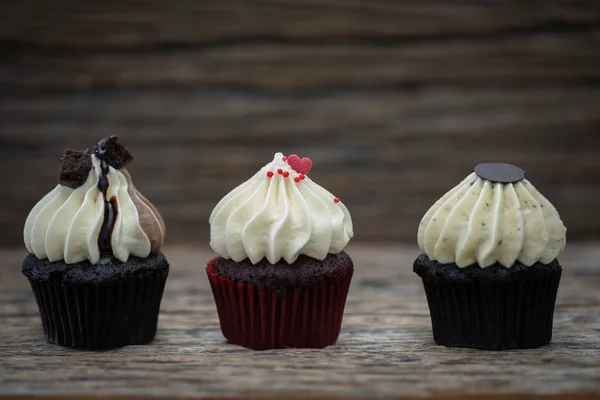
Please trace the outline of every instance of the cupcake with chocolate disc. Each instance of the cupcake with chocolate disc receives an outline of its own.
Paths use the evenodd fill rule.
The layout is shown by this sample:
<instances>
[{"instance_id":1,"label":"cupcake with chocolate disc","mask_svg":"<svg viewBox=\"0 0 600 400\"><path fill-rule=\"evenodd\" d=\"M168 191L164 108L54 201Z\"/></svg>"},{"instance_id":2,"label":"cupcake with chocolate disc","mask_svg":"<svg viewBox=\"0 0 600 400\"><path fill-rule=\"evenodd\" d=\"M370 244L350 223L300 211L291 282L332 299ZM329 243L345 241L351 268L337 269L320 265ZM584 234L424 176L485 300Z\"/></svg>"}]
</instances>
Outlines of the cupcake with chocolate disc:
<instances>
[{"instance_id":1,"label":"cupcake with chocolate disc","mask_svg":"<svg viewBox=\"0 0 600 400\"><path fill-rule=\"evenodd\" d=\"M335 342L339 336L346 299L353 271L353 262L343 250L353 235L352 221L348 210L340 200L306 176L312 166L310 159L291 155L287 158L278 152L273 159L251 178L225 196L215 207L210 217L210 246L219 255L208 263L207 272L214 296L223 335L232 343L258 350L292 347L297 348L322 348Z\"/></svg>"},{"instance_id":2,"label":"cupcake with chocolate disc","mask_svg":"<svg viewBox=\"0 0 600 400\"><path fill-rule=\"evenodd\" d=\"M434 339L439 345L499 350L540 347L551 341L554 309L562 269L557 258L564 249L566 242L566 230L554 206L528 181L520 168L508 164L489 163L478 165L473 173L434 204L424 216L418 230L418 245L423 252L414 263L414 271L422 278L430 310Z\"/></svg>"},{"instance_id":3,"label":"cupcake with chocolate disc","mask_svg":"<svg viewBox=\"0 0 600 400\"><path fill-rule=\"evenodd\" d=\"M132 344L143 344L152 341L155 335L160 304L170 265L160 251L164 239L165 225L158 211L135 187L125 166L133 159L132 154L120 144L114 135L101 141L91 151L64 150L58 185L34 206L25 222L24 239L29 254L23 262L22 272L29 280L37 301L44 332L48 342L70 347L94 349L112 348Z\"/></svg>"}]
</instances>

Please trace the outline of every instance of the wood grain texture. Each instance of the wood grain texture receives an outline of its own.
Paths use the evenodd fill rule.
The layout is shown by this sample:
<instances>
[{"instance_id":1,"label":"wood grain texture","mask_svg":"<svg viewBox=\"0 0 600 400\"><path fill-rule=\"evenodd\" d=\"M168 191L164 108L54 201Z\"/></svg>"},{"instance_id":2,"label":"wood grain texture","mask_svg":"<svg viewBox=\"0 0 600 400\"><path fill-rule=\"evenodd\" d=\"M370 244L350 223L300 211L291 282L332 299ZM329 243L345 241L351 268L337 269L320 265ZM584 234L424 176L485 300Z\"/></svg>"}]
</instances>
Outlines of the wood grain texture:
<instances>
[{"instance_id":1,"label":"wood grain texture","mask_svg":"<svg viewBox=\"0 0 600 400\"><path fill-rule=\"evenodd\" d=\"M170 247L165 252L172 266L163 301L157 339L153 344L103 352L73 351L44 343L35 302L25 279L20 275L20 263L24 255L22 251L3 251L4 267L0 271L0 393L6 395L62 394L139 396L144 395L206 397L239 396L324 396L329 398L426 396L437 398L479 399L488 394L502 395L553 394L575 399L577 393L600 394L600 294L597 290L600 280L598 265L600 246L571 244L561 259L564 270L556 308L553 342L549 346L534 350L498 352L446 348L434 345L426 301L420 281L410 270L418 251L413 247L351 246L348 251L355 261L356 271L348 300L342 332L338 343L323 350L281 350L257 352L227 344L221 335L211 293L204 272L204 265L211 255L205 248Z\"/></svg>"},{"instance_id":2,"label":"wood grain texture","mask_svg":"<svg viewBox=\"0 0 600 400\"><path fill-rule=\"evenodd\" d=\"M209 213L219 199L271 159L273 152L298 153L316 161L310 176L346 202L355 221L357 241L414 242L417 224L429 205L464 177L480 162L503 161L523 166L532 182L556 205L573 239L600 239L600 210L600 43L600 1L504 1L276 0L202 2L183 0L174 5L158 1L95 2L26 0L0 3L0 166L4 173L0 205L0 244L20 245L22 226L29 210L55 183L59 157L65 147L85 148L111 133L121 136L137 156L131 168L137 187L158 206L168 225L168 243L207 241Z\"/></svg>"},{"instance_id":3,"label":"wood grain texture","mask_svg":"<svg viewBox=\"0 0 600 400\"><path fill-rule=\"evenodd\" d=\"M588 393L573 393L553 395L509 394L462 395L448 394L442 394L419 396L404 396L390 397L405 400L435 400L439 399L450 400L596 400L600 399L600 394ZM148 396L107 396L87 395L65 396L47 396L43 395L37 396L4 396L0 395L0 399L7 400L116 400L147 400ZM329 397L311 396L310 400L340 400L350 398L353 400L363 400L372 399L376 397ZM248 399L245 397L229 397L225 398L217 397L185 397L186 400L235 400ZM156 400L181 400L183 397L159 396L151 397ZM294 400L302 397L295 396L293 397L275 397L281 400ZM266 400L273 399L273 397L252 397L253 400Z\"/></svg>"},{"instance_id":4,"label":"wood grain texture","mask_svg":"<svg viewBox=\"0 0 600 400\"><path fill-rule=\"evenodd\" d=\"M52 3L42 0L26 0L17 2L2 2L4 22L0 27L0 38L70 47L120 47L178 43L192 44L210 41L256 38L305 39L338 37L343 38L388 38L498 33L510 30L528 30L550 26L577 26L600 23L600 13L596 1L562 0L549 2L537 1L524 3L516 0L504 1L473 1L469 2L433 0L419 1L359 0L262 0L256 1L226 0L217 2L185 0L172 4L157 0L83 3L75 0L60 0Z\"/></svg>"},{"instance_id":5,"label":"wood grain texture","mask_svg":"<svg viewBox=\"0 0 600 400\"><path fill-rule=\"evenodd\" d=\"M24 46L6 50L7 58L0 65L0 85L7 88L34 89L83 89L87 87L140 86L191 86L236 88L264 91L302 91L344 87L365 88L410 85L523 85L548 84L551 80L554 85L578 83L597 79L598 75L600 38L600 24L597 28L559 34L551 31L498 36L480 40L443 40L412 43L396 42L339 43L335 41L320 43L292 43L280 44L271 42L223 45L206 48L115 50L82 50L46 48L31 48Z\"/></svg>"},{"instance_id":6,"label":"wood grain texture","mask_svg":"<svg viewBox=\"0 0 600 400\"><path fill-rule=\"evenodd\" d=\"M573 393L553 395L511 394L460 395L455 394L441 394L421 396L404 396L390 397L405 400L435 400L439 399L450 400L596 400L600 399L600 394L588 393ZM0 395L0 399L7 400L116 400L147 400L148 396L102 396L92 395L62 396L4 396ZM353 400L363 400L372 399L376 397L329 397L311 396L310 400L339 400L351 398ZM232 397L223 398L219 397L185 397L186 400L235 400L248 399L245 397L238 398ZM159 396L151 397L156 400L181 400L183 397ZM294 397L275 397L280 400L294 400L302 397L292 396ZM273 399L274 397L251 397L254 400L264 400Z\"/></svg>"}]
</instances>

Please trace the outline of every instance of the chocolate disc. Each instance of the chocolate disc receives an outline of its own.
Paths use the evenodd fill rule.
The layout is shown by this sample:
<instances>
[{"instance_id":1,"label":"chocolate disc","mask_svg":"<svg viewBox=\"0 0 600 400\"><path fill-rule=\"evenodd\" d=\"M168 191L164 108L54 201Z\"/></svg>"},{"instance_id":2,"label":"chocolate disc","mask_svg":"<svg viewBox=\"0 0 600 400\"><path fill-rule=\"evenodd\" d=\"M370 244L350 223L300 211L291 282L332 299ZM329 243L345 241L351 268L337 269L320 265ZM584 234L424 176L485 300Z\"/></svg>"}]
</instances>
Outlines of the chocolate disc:
<instances>
[{"instance_id":1,"label":"chocolate disc","mask_svg":"<svg viewBox=\"0 0 600 400\"><path fill-rule=\"evenodd\" d=\"M477 175L483 179L496 183L506 184L519 182L520 180L524 179L525 175L524 171L520 168L507 163L483 163L478 165L474 169Z\"/></svg>"}]
</instances>

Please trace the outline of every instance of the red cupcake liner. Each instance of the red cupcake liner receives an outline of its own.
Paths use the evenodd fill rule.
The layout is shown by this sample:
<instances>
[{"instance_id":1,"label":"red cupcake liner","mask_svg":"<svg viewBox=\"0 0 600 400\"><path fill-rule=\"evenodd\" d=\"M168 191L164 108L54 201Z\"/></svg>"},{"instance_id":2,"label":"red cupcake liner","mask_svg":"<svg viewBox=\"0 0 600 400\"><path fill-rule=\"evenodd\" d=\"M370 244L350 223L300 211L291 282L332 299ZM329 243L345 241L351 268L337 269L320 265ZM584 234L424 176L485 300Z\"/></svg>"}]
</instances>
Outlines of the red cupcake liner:
<instances>
[{"instance_id":1,"label":"red cupcake liner","mask_svg":"<svg viewBox=\"0 0 600 400\"><path fill-rule=\"evenodd\" d=\"M214 267L218 257L209 262L206 270L213 293L223 335L231 343L257 350L288 348L323 348L336 342L340 332L345 305L353 272L342 277L338 277L322 286L311 288L281 288L276 290L260 286L234 281L217 273Z\"/></svg>"}]
</instances>

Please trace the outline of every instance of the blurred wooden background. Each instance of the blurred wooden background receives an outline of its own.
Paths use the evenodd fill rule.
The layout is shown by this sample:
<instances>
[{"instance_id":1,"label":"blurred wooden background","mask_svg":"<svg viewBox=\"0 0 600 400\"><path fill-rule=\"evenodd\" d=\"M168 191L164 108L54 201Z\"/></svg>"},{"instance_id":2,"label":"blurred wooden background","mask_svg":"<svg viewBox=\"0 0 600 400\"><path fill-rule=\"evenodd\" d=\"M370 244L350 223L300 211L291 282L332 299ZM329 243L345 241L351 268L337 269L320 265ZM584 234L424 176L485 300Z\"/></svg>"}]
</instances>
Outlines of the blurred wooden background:
<instances>
[{"instance_id":1,"label":"blurred wooden background","mask_svg":"<svg viewBox=\"0 0 600 400\"><path fill-rule=\"evenodd\" d=\"M0 200L0 245L21 245L23 220L34 203L54 186L63 147L87 148L105 135L118 134L137 156L130 169L140 190L158 205L168 224L168 243L187 242L207 246L209 213L218 199L269 161L276 150L313 158L312 178L344 200L353 215L357 241L414 241L418 222L431 203L467 175L478 161L507 161L524 167L531 181L556 205L567 226L569 239L600 238L600 1L448 1L340 0L98 1L0 0L0 163L3 185Z\"/></svg>"}]
</instances>

